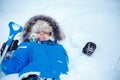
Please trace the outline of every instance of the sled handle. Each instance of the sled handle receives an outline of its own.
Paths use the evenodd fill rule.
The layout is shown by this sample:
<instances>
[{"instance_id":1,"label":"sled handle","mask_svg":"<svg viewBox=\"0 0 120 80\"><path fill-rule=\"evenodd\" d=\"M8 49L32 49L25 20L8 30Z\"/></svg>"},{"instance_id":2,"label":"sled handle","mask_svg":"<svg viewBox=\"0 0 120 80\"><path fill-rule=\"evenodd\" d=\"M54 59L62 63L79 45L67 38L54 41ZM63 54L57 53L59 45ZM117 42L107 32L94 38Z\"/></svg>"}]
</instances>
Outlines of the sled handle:
<instances>
[{"instance_id":1,"label":"sled handle","mask_svg":"<svg viewBox=\"0 0 120 80\"><path fill-rule=\"evenodd\" d=\"M7 43L6 44L6 45L10 45L12 40L13 40L14 37L17 33L22 32L22 26L19 25L11 21L8 25L10 30L10 32Z\"/></svg>"}]
</instances>

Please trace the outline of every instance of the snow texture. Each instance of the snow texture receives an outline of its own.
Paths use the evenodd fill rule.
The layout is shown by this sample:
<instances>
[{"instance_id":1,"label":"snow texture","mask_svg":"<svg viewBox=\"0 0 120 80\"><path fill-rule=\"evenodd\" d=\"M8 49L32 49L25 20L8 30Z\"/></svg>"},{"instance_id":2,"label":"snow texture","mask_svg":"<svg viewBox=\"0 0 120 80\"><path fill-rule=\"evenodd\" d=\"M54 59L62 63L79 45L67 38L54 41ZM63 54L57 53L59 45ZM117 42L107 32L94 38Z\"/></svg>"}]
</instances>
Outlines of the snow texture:
<instances>
[{"instance_id":1,"label":"snow texture","mask_svg":"<svg viewBox=\"0 0 120 80\"><path fill-rule=\"evenodd\" d=\"M120 36L119 38L120 30L120 1L118 0L1 0L0 5L0 27L1 25L0 34L1 34L0 45L7 40L7 37L9 34L8 22L13 21L23 26L28 19L33 16L36 15L42 14L50 16L54 18L60 25L65 33L66 37L66 39L65 40L61 42L67 51L70 60L69 61L69 70L68 75L61 75L61 80L120 80L120 63L119 58L120 60L119 48L120 42ZM85 55L82 53L82 49L87 42L89 42L90 41L96 43L97 47L96 51L93 55L89 57ZM0 80L10 80L14 79L15 80L20 80L18 79L18 75L17 73L15 74L9 75L3 79ZM18 34L15 38L15 39L19 39L19 35ZM1 75L0 73L0 78L2 78Z\"/></svg>"}]
</instances>

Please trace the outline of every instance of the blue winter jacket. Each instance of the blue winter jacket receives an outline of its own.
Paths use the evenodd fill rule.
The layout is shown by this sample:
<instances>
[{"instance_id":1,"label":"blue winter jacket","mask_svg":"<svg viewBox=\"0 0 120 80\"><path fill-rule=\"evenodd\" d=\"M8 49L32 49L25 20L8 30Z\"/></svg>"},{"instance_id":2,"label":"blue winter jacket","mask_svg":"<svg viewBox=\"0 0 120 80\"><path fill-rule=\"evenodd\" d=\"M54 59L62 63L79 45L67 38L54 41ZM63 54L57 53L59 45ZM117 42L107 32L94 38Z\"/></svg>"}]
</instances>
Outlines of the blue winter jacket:
<instances>
[{"instance_id":1,"label":"blue winter jacket","mask_svg":"<svg viewBox=\"0 0 120 80\"><path fill-rule=\"evenodd\" d=\"M44 42L42 43L44 44L32 42L24 42L19 45L18 49L14 52L14 56L10 59L8 60L4 60L2 64L4 72L8 74L15 73L19 73L19 75L21 75L27 72L40 72L40 77L49 78L55 78L57 79L61 73L66 74L68 70L68 58L66 54L66 52L62 45L58 44L59 43L46 41Z\"/></svg>"}]
</instances>

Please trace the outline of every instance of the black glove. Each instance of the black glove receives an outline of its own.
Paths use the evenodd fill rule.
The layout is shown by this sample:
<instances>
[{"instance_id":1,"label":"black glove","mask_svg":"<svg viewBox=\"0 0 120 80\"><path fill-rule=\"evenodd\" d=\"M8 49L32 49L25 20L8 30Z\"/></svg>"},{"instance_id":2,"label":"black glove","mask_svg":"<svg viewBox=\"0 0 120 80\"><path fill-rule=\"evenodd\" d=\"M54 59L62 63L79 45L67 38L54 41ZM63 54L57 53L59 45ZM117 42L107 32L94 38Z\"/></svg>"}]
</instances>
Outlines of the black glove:
<instances>
[{"instance_id":1,"label":"black glove","mask_svg":"<svg viewBox=\"0 0 120 80\"><path fill-rule=\"evenodd\" d=\"M18 42L20 41L16 40L13 40L7 51L7 52L15 50L18 48ZM1 57L6 46L6 41L5 44L4 42L1 48L0 51Z\"/></svg>"},{"instance_id":2,"label":"black glove","mask_svg":"<svg viewBox=\"0 0 120 80\"><path fill-rule=\"evenodd\" d=\"M6 46L6 43L3 43L1 48L0 51L0 52L1 57Z\"/></svg>"},{"instance_id":3,"label":"black glove","mask_svg":"<svg viewBox=\"0 0 120 80\"><path fill-rule=\"evenodd\" d=\"M7 52L15 50L18 48L18 42L20 41L16 40L13 40L7 51Z\"/></svg>"}]
</instances>

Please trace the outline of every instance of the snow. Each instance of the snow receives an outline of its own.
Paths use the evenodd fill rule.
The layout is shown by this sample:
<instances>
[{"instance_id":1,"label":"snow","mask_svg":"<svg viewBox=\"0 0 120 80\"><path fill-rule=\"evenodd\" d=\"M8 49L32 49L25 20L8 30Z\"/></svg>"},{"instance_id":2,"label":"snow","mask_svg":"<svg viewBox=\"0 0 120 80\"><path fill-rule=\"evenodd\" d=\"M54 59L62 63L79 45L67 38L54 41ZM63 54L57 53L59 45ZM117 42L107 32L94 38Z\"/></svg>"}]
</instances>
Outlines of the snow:
<instances>
[{"instance_id":1,"label":"snow","mask_svg":"<svg viewBox=\"0 0 120 80\"><path fill-rule=\"evenodd\" d=\"M60 25L65 33L66 37L65 41L61 42L67 51L70 60L69 61L69 70L68 75L61 75L61 80L120 80L120 62L119 60L120 56L119 52L120 38L119 36L120 32L120 26L119 28L120 22L120 1L118 0L74 0L76 1L70 0L24 0L1 0L0 5L0 23L1 21L0 27L1 25L0 34L1 34L0 45L7 40L7 37L9 34L8 22L13 21L23 26L27 20L31 17L35 15L42 14L48 15L52 17L57 20L57 21ZM90 41L96 43L97 47L96 51L93 55L89 57L85 55L81 52L84 45ZM17 75L19 74L12 74L14 75L10 75L4 80L12 80L13 78L17 80ZM20 38L17 34L16 39Z\"/></svg>"}]
</instances>

